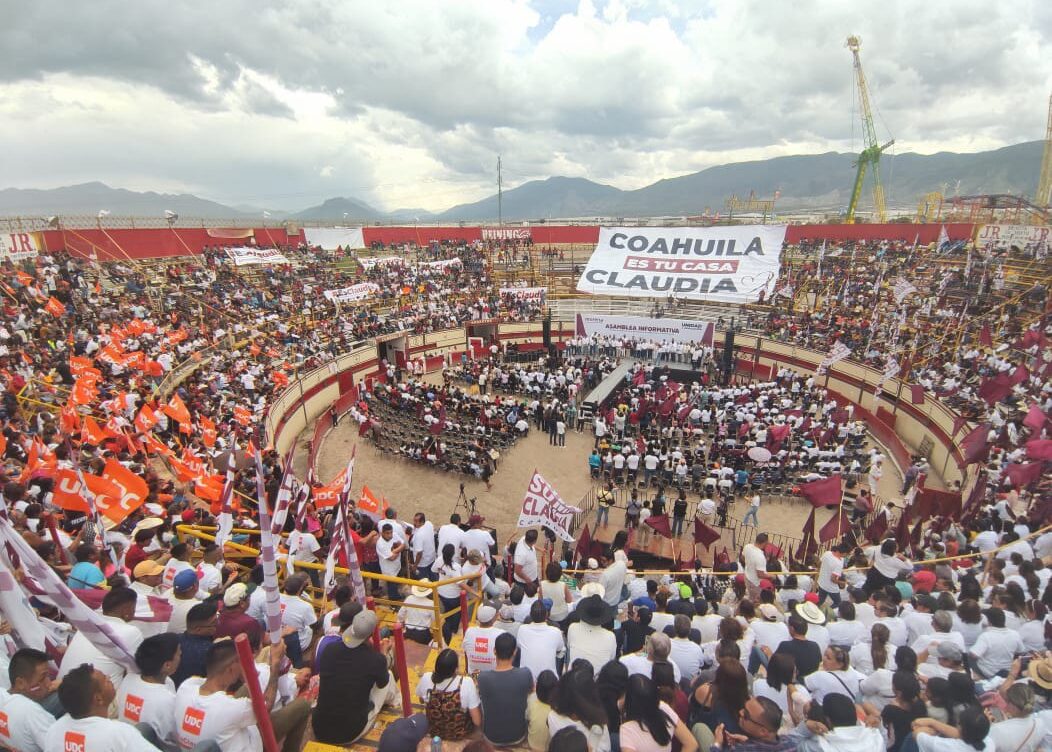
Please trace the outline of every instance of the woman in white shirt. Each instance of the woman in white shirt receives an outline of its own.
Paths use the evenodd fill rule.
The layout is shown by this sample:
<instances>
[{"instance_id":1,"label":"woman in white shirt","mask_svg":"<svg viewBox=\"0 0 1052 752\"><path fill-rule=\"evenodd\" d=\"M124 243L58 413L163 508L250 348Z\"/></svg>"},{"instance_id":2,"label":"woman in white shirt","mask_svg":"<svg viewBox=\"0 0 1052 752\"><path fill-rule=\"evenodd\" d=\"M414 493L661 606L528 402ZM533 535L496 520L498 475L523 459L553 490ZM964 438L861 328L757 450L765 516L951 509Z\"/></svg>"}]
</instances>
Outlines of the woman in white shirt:
<instances>
[{"instance_id":1,"label":"woman in white shirt","mask_svg":"<svg viewBox=\"0 0 1052 752\"><path fill-rule=\"evenodd\" d=\"M436 658L434 671L422 674L416 689L420 702L427 706L435 693L450 693L459 692L461 710L470 717L476 727L481 726L481 715L480 698L475 683L470 677L458 675L459 658L456 651L446 648Z\"/></svg>"},{"instance_id":2,"label":"woman in white shirt","mask_svg":"<svg viewBox=\"0 0 1052 752\"><path fill-rule=\"evenodd\" d=\"M895 582L900 574L912 571L913 565L904 555L898 553L897 544L894 539L886 539L878 549L875 545L866 552L871 566L868 572L865 587L866 592L871 593Z\"/></svg>"},{"instance_id":3,"label":"woman in white shirt","mask_svg":"<svg viewBox=\"0 0 1052 752\"><path fill-rule=\"evenodd\" d=\"M924 718L914 721L913 728L919 752L994 752L995 745L990 733L991 725L983 710L977 706L969 706L959 715L957 727L944 724L929 718Z\"/></svg>"},{"instance_id":4,"label":"woman in white shirt","mask_svg":"<svg viewBox=\"0 0 1052 752\"><path fill-rule=\"evenodd\" d=\"M877 669L863 680L860 685L864 702L869 703L880 711L895 698L893 682L895 672L917 673L917 655L911 648L904 646L896 650L893 657L894 669L888 668Z\"/></svg>"},{"instance_id":5,"label":"woman in white shirt","mask_svg":"<svg viewBox=\"0 0 1052 752\"><path fill-rule=\"evenodd\" d=\"M867 676L880 669L895 670L895 664L894 658L889 648L890 632L887 626L883 624L874 624L870 631L871 639L869 643L860 643L853 645L850 649L850 661L852 666L861 673Z\"/></svg>"},{"instance_id":6,"label":"woman in white shirt","mask_svg":"<svg viewBox=\"0 0 1052 752\"><path fill-rule=\"evenodd\" d=\"M795 658L787 653L775 653L769 660L766 670L766 676L756 678L753 684L752 692L755 697L765 697L776 703L783 713L781 731L787 732L796 726L805 716L806 707L812 698L808 690L796 682L796 667Z\"/></svg>"},{"instance_id":7,"label":"woman in white shirt","mask_svg":"<svg viewBox=\"0 0 1052 752\"><path fill-rule=\"evenodd\" d=\"M562 580L562 568L559 562L551 561L546 565L544 578L540 583L540 598L551 600L551 606L549 612L549 619L558 626L562 626L562 622L569 616L569 606L574 600L568 586Z\"/></svg>"},{"instance_id":8,"label":"woman in white shirt","mask_svg":"<svg viewBox=\"0 0 1052 752\"><path fill-rule=\"evenodd\" d=\"M864 677L850 666L849 652L843 646L830 646L825 650L820 670L805 677L805 685L812 694L815 702L821 703L827 694L843 694L856 703L862 698L860 686Z\"/></svg>"},{"instance_id":9,"label":"woman in white shirt","mask_svg":"<svg viewBox=\"0 0 1052 752\"><path fill-rule=\"evenodd\" d=\"M441 556L434 565L434 573L439 581L457 578L462 575L461 566L455 562L456 550L454 544L448 543L442 548ZM439 585L437 590L443 613L447 613L460 606L460 594L463 590L462 583ZM456 612L445 617L442 630L444 641L448 644L460 624L460 614Z\"/></svg>"},{"instance_id":10,"label":"woman in white shirt","mask_svg":"<svg viewBox=\"0 0 1052 752\"><path fill-rule=\"evenodd\" d=\"M566 727L573 727L585 734L591 752L610 752L611 744L607 715L597 689L592 668L583 667L572 669L563 674L551 698L551 711L548 716L547 723L550 737L554 737L557 732Z\"/></svg>"}]
</instances>

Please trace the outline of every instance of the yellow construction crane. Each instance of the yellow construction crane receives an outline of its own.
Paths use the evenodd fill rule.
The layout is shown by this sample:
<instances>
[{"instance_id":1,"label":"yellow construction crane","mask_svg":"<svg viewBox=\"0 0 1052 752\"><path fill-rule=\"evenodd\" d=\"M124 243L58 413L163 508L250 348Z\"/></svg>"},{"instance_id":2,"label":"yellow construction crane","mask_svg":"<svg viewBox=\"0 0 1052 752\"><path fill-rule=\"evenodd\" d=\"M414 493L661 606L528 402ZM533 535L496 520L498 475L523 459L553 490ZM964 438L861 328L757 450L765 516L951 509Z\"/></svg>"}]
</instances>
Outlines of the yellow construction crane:
<instances>
[{"instance_id":1,"label":"yellow construction crane","mask_svg":"<svg viewBox=\"0 0 1052 752\"><path fill-rule=\"evenodd\" d=\"M1034 203L1041 208L1049 208L1052 203L1052 95L1050 95L1048 117L1044 149L1038 188Z\"/></svg>"},{"instance_id":2,"label":"yellow construction crane","mask_svg":"<svg viewBox=\"0 0 1052 752\"><path fill-rule=\"evenodd\" d=\"M863 130L864 146L855 164L857 171L845 219L845 223L853 223L867 169L872 172L873 188L874 218L876 222L883 223L886 219L886 208L884 192L880 177L879 162L882 153L895 143L893 139L882 145L878 144L870 104L868 87L862 66L859 53L861 41L858 36L853 35L847 38L846 46L852 52L855 77L859 95L861 115Z\"/></svg>"}]
</instances>

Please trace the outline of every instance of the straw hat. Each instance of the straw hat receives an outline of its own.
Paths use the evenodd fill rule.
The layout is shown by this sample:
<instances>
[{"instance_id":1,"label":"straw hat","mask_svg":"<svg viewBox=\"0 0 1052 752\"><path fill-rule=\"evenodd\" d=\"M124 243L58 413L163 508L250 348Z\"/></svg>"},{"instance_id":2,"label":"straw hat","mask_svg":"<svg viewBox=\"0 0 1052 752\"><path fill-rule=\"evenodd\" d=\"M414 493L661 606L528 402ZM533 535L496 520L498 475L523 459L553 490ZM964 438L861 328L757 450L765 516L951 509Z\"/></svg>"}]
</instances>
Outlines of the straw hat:
<instances>
[{"instance_id":1,"label":"straw hat","mask_svg":"<svg viewBox=\"0 0 1052 752\"><path fill-rule=\"evenodd\" d=\"M423 579L419 581L421 584L411 586L410 591L412 595L419 597L428 597L431 595L430 580Z\"/></svg>"},{"instance_id":2,"label":"straw hat","mask_svg":"<svg viewBox=\"0 0 1052 752\"><path fill-rule=\"evenodd\" d=\"M819 625L824 625L826 622L826 617L822 610L816 604L809 602L803 602L797 604L794 609L796 614L810 624Z\"/></svg>"}]
</instances>

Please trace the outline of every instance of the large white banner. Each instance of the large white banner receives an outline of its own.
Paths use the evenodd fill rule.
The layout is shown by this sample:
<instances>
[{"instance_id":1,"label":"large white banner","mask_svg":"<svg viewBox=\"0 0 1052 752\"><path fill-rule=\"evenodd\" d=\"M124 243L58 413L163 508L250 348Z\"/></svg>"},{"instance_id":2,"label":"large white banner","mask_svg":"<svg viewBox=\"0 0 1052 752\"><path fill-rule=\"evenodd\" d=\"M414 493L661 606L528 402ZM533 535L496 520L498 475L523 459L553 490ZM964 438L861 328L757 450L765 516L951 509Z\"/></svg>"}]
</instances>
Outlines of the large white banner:
<instances>
[{"instance_id":1,"label":"large white banner","mask_svg":"<svg viewBox=\"0 0 1052 752\"><path fill-rule=\"evenodd\" d=\"M351 286L333 290L328 290L323 293L325 298L334 303L343 303L356 301L364 299L376 294L380 289L379 285L372 283L359 283Z\"/></svg>"},{"instance_id":2,"label":"large white banner","mask_svg":"<svg viewBox=\"0 0 1052 752\"><path fill-rule=\"evenodd\" d=\"M259 248L245 246L241 247L229 247L224 250L236 266L267 264L288 264L288 260L279 250L271 248Z\"/></svg>"},{"instance_id":3,"label":"large white banner","mask_svg":"<svg viewBox=\"0 0 1052 752\"><path fill-rule=\"evenodd\" d=\"M417 264L418 268L426 269L439 270L461 266L462 262L460 258L453 258L449 259L426 262L420 262Z\"/></svg>"},{"instance_id":4,"label":"large white banner","mask_svg":"<svg viewBox=\"0 0 1052 752\"><path fill-rule=\"evenodd\" d=\"M1047 250L1052 243L1052 228L1045 226L1011 225L1004 224L987 224L980 227L976 237L975 244L980 248L991 246L996 248L1016 246L1022 249L1028 246L1043 246Z\"/></svg>"},{"instance_id":5,"label":"large white banner","mask_svg":"<svg viewBox=\"0 0 1052 752\"><path fill-rule=\"evenodd\" d=\"M545 297L547 293L547 287L505 287L498 289L501 296L508 296L517 299L536 301L542 301Z\"/></svg>"},{"instance_id":6,"label":"large white banner","mask_svg":"<svg viewBox=\"0 0 1052 752\"><path fill-rule=\"evenodd\" d=\"M767 297L774 291L778 278L781 249L786 229L784 225L751 226L650 228L601 227L598 243L577 286L578 291L595 294L641 297L669 297L737 303L756 301L763 290Z\"/></svg>"},{"instance_id":7,"label":"large white banner","mask_svg":"<svg viewBox=\"0 0 1052 752\"><path fill-rule=\"evenodd\" d=\"M356 249L365 248L363 232L362 227L354 227L346 228L339 227L335 228L303 228L304 235L308 245L320 247L325 250L334 250L338 247Z\"/></svg>"},{"instance_id":8,"label":"large white banner","mask_svg":"<svg viewBox=\"0 0 1052 752\"><path fill-rule=\"evenodd\" d=\"M0 234L0 262L5 260L15 262L36 257L41 249L38 233L11 233L7 234Z\"/></svg>"},{"instance_id":9,"label":"large white banner","mask_svg":"<svg viewBox=\"0 0 1052 752\"><path fill-rule=\"evenodd\" d=\"M549 529L565 541L573 542L571 531L574 514L581 512L579 508L566 504L554 489L536 470L529 483L518 522L518 527L527 527L533 525L541 525Z\"/></svg>"},{"instance_id":10,"label":"large white banner","mask_svg":"<svg viewBox=\"0 0 1052 752\"><path fill-rule=\"evenodd\" d=\"M384 257L362 257L358 259L363 268L367 270L371 269L376 266L393 264L404 265L405 261L402 257L396 256L388 256Z\"/></svg>"},{"instance_id":11,"label":"large white banner","mask_svg":"<svg viewBox=\"0 0 1052 752\"><path fill-rule=\"evenodd\" d=\"M576 336L608 336L646 341L662 342L668 340L680 343L698 342L711 345L713 341L714 324L710 322L687 320L591 314L577 314L576 323Z\"/></svg>"}]
</instances>

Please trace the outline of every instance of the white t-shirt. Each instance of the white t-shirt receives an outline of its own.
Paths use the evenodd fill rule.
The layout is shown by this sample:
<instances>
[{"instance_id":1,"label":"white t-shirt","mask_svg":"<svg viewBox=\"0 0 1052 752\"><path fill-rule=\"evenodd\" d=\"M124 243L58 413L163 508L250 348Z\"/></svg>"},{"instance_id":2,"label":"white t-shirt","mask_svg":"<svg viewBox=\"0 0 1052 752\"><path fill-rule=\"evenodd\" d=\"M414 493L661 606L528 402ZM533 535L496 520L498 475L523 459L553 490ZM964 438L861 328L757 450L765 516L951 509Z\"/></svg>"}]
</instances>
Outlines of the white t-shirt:
<instances>
[{"instance_id":1,"label":"white t-shirt","mask_svg":"<svg viewBox=\"0 0 1052 752\"><path fill-rule=\"evenodd\" d=\"M73 669L83 664L90 664L108 677L116 688L123 681L126 671L123 665L106 656L87 639L83 632L76 632L64 655L59 668L58 676L60 680ZM140 630L135 626L115 617L102 615L102 619L107 622L118 638L122 640L130 653L134 654L144 638Z\"/></svg>"},{"instance_id":2,"label":"white t-shirt","mask_svg":"<svg viewBox=\"0 0 1052 752\"><path fill-rule=\"evenodd\" d=\"M669 659L679 670L682 676L690 680L697 674L704 659L704 654L701 646L685 638L674 638L670 640L671 647Z\"/></svg>"},{"instance_id":3,"label":"white t-shirt","mask_svg":"<svg viewBox=\"0 0 1052 752\"><path fill-rule=\"evenodd\" d=\"M1007 750L1011 752L1036 752L1042 743L1048 730L1042 721L1035 714L1025 718L1014 718L992 724L990 729L989 738L993 740L997 750Z\"/></svg>"},{"instance_id":4,"label":"white t-shirt","mask_svg":"<svg viewBox=\"0 0 1052 752\"><path fill-rule=\"evenodd\" d=\"M539 568L535 548L530 547L521 539L516 547L514 558L514 565L521 567L523 576L521 580L517 574L514 580L527 582L537 580L539 572Z\"/></svg>"},{"instance_id":5,"label":"white t-shirt","mask_svg":"<svg viewBox=\"0 0 1052 752\"><path fill-rule=\"evenodd\" d=\"M521 625L517 632L517 640L520 653L520 665L530 669L535 682L543 670L550 670L557 675L556 659L565 653L565 645L562 632L559 628L542 623L530 623Z\"/></svg>"},{"instance_id":6,"label":"white t-shirt","mask_svg":"<svg viewBox=\"0 0 1052 752\"><path fill-rule=\"evenodd\" d=\"M458 563L461 561L461 548L463 537L463 531L456 525L450 523L441 526L438 533L437 557L441 558L441 554L446 544L452 544L455 550L454 561Z\"/></svg>"},{"instance_id":7,"label":"white t-shirt","mask_svg":"<svg viewBox=\"0 0 1052 752\"><path fill-rule=\"evenodd\" d=\"M923 734L916 737L919 752L980 752L973 746L960 739L939 737L931 734ZM994 752L996 748L992 736L988 735L984 742L984 746L981 752Z\"/></svg>"},{"instance_id":8,"label":"white t-shirt","mask_svg":"<svg viewBox=\"0 0 1052 752\"><path fill-rule=\"evenodd\" d=\"M55 718L38 703L23 695L10 693L4 689L0 689L0 746L23 752L41 752L49 729L55 722Z\"/></svg>"},{"instance_id":9,"label":"white t-shirt","mask_svg":"<svg viewBox=\"0 0 1052 752\"><path fill-rule=\"evenodd\" d=\"M850 668L844 671L836 671L818 670L804 677L804 684L811 693L815 702L821 703L827 694L841 694L849 697L857 703L861 698L860 686L864 676L858 672Z\"/></svg>"},{"instance_id":10,"label":"white t-shirt","mask_svg":"<svg viewBox=\"0 0 1052 752\"><path fill-rule=\"evenodd\" d=\"M175 576L180 572L189 569L193 569L192 565L185 561L174 559L170 559L166 564L162 574L161 589L171 589Z\"/></svg>"},{"instance_id":11,"label":"white t-shirt","mask_svg":"<svg viewBox=\"0 0 1052 752\"><path fill-rule=\"evenodd\" d=\"M1018 654L1024 652L1024 647L1017 633L1004 628L998 628L988 627L979 637L969 651L976 657L976 666L984 677L991 677L998 672L1009 669L1014 658Z\"/></svg>"},{"instance_id":12,"label":"white t-shirt","mask_svg":"<svg viewBox=\"0 0 1052 752\"><path fill-rule=\"evenodd\" d=\"M505 631L495 627L472 626L464 633L463 642L463 650L467 661L468 673L484 670L495 669L496 659L494 650L496 638Z\"/></svg>"},{"instance_id":13,"label":"white t-shirt","mask_svg":"<svg viewBox=\"0 0 1052 752\"><path fill-rule=\"evenodd\" d=\"M45 752L121 752L157 752L156 747L146 741L144 737L134 728L118 721L92 716L80 719L74 719L68 714L54 722L46 735L44 748Z\"/></svg>"},{"instance_id":14,"label":"white t-shirt","mask_svg":"<svg viewBox=\"0 0 1052 752\"><path fill-rule=\"evenodd\" d=\"M480 698L474 682L469 676L455 676L448 679L436 686L433 682L432 673L428 672L421 677L417 686L417 694L421 702L426 705L433 688L441 692L452 692L459 689L462 710L467 711L480 707Z\"/></svg>"},{"instance_id":15,"label":"white t-shirt","mask_svg":"<svg viewBox=\"0 0 1052 752\"><path fill-rule=\"evenodd\" d=\"M843 560L831 551L827 551L821 556L818 579L818 587L826 592L835 594L839 592L839 586L834 582L834 577L839 577L843 571Z\"/></svg>"},{"instance_id":16,"label":"white t-shirt","mask_svg":"<svg viewBox=\"0 0 1052 752\"><path fill-rule=\"evenodd\" d=\"M297 596L283 593L279 595L282 621L282 626L296 628L302 650L307 650L312 638L312 628L318 619L312 606Z\"/></svg>"},{"instance_id":17,"label":"white t-shirt","mask_svg":"<svg viewBox=\"0 0 1052 752\"><path fill-rule=\"evenodd\" d=\"M381 537L376 540L376 551L379 561L381 573L390 576L397 576L401 569L401 558L400 554L393 554L393 548L400 542L392 536L391 540L385 540Z\"/></svg>"},{"instance_id":18,"label":"white t-shirt","mask_svg":"<svg viewBox=\"0 0 1052 752\"><path fill-rule=\"evenodd\" d=\"M313 562L317 561L316 552L322 549L316 537L312 534L299 531L294 531L289 535L288 544L289 551L295 550L294 561L305 562Z\"/></svg>"},{"instance_id":19,"label":"white t-shirt","mask_svg":"<svg viewBox=\"0 0 1052 752\"><path fill-rule=\"evenodd\" d=\"M200 688L205 679L198 677L190 677L181 684L176 695L175 710L176 733L181 750L190 750L202 740L214 739L224 752L258 752L262 747L261 737L256 725L256 719L249 698L236 698L220 691L203 697L200 693Z\"/></svg>"},{"instance_id":20,"label":"white t-shirt","mask_svg":"<svg viewBox=\"0 0 1052 752\"><path fill-rule=\"evenodd\" d=\"M145 723L152 727L161 741L172 745L177 744L175 729L175 686L170 678L163 684L145 682L139 674L128 674L120 686L116 696L117 719L130 724Z\"/></svg>"},{"instance_id":21,"label":"white t-shirt","mask_svg":"<svg viewBox=\"0 0 1052 752\"><path fill-rule=\"evenodd\" d=\"M766 558L762 550L753 544L748 544L743 547L742 553L744 564L744 575L747 581L752 584L758 586L760 582L760 578L758 572L765 571L766 565Z\"/></svg>"},{"instance_id":22,"label":"white t-shirt","mask_svg":"<svg viewBox=\"0 0 1052 752\"><path fill-rule=\"evenodd\" d=\"M619 661L628 668L630 676L634 674L641 674L648 677L652 676L653 663L647 657L644 653L636 653L624 656ZM675 662L670 662L673 668L675 681L679 683L682 677L681 671L679 667Z\"/></svg>"},{"instance_id":23,"label":"white t-shirt","mask_svg":"<svg viewBox=\"0 0 1052 752\"><path fill-rule=\"evenodd\" d=\"M487 565L491 562L490 546L494 542L488 531L478 528L473 528L464 532L462 540L464 548L468 551L479 551L482 555Z\"/></svg>"},{"instance_id":24,"label":"white t-shirt","mask_svg":"<svg viewBox=\"0 0 1052 752\"><path fill-rule=\"evenodd\" d=\"M196 570L198 575L199 583L199 597L204 597L223 584L222 572L219 567L213 564L201 561L198 565Z\"/></svg>"},{"instance_id":25,"label":"white t-shirt","mask_svg":"<svg viewBox=\"0 0 1052 752\"><path fill-rule=\"evenodd\" d=\"M417 565L423 567L429 567L436 561L436 554L435 537L433 524L429 521L425 521L420 527L414 530L410 543L414 561L415 561L417 552L421 554L420 559Z\"/></svg>"},{"instance_id":26,"label":"white t-shirt","mask_svg":"<svg viewBox=\"0 0 1052 752\"><path fill-rule=\"evenodd\" d=\"M860 621L854 620L840 620L831 622L827 625L827 629L829 636L830 644L852 648L856 643L863 641L868 633L867 629Z\"/></svg>"}]
</instances>

